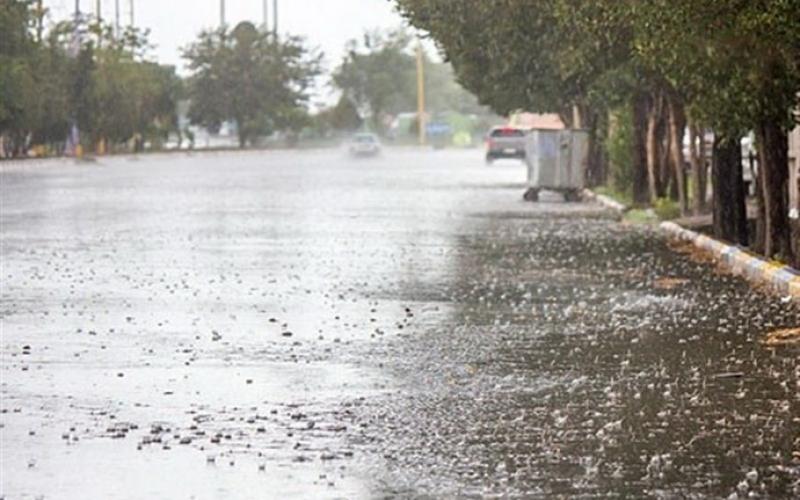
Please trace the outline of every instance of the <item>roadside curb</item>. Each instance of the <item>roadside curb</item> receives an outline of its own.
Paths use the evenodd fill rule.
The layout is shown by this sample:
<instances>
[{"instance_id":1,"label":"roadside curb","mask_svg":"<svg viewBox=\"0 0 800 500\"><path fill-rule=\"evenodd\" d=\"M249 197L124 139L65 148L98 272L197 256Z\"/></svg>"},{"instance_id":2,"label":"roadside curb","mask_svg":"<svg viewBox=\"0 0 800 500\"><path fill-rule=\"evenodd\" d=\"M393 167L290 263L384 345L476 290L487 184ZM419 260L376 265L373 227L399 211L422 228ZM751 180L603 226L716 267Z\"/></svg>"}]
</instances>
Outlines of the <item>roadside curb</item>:
<instances>
[{"instance_id":1,"label":"roadside curb","mask_svg":"<svg viewBox=\"0 0 800 500\"><path fill-rule=\"evenodd\" d=\"M675 239L692 243L695 246L710 252L728 269L735 274L746 278L752 282L763 284L782 294L792 297L796 300L800 300L800 274L792 268L767 261L743 250L710 237L684 228L673 222L663 222L659 226L662 232Z\"/></svg>"},{"instance_id":2,"label":"roadside curb","mask_svg":"<svg viewBox=\"0 0 800 500\"><path fill-rule=\"evenodd\" d=\"M621 213L628 211L629 207L611 198L604 195L598 194L589 189L583 189L583 195L584 199L596 202L605 207Z\"/></svg>"}]
</instances>

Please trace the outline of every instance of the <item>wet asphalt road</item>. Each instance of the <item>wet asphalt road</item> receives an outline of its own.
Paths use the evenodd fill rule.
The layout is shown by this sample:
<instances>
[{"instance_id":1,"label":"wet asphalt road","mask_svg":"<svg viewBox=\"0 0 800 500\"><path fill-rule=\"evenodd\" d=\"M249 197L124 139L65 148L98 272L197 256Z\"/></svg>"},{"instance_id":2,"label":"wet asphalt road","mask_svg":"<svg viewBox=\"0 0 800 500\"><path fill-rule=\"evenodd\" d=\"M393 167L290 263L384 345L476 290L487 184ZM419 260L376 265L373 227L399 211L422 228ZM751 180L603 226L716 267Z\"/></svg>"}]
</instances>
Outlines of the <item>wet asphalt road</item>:
<instances>
[{"instance_id":1,"label":"wet asphalt road","mask_svg":"<svg viewBox=\"0 0 800 500\"><path fill-rule=\"evenodd\" d=\"M105 159L95 164L50 163L0 166L2 252L0 410L0 498L98 499L576 497L791 497L800 495L800 350L796 348L766 349L757 342L771 329L800 324L799 307L752 290L740 279L719 274L695 256L674 252L650 230L623 226L595 205L565 204L553 196L536 205L521 202L524 169L516 162L483 167L479 153L397 151L375 160L351 161L338 152L271 152Z\"/></svg>"}]
</instances>

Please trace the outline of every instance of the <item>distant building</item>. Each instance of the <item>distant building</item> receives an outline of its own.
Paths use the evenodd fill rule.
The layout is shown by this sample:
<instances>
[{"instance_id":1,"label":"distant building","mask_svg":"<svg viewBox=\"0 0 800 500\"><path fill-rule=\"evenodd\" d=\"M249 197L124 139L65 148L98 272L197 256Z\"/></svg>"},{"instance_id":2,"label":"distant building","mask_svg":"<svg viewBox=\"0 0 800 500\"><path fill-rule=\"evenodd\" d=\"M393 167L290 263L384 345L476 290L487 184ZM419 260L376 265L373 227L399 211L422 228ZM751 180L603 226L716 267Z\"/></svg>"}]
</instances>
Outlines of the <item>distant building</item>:
<instances>
[{"instance_id":1,"label":"distant building","mask_svg":"<svg viewBox=\"0 0 800 500\"><path fill-rule=\"evenodd\" d=\"M539 114L524 112L513 114L509 120L509 125L520 128L531 129L562 130L566 128L560 117L556 114Z\"/></svg>"}]
</instances>

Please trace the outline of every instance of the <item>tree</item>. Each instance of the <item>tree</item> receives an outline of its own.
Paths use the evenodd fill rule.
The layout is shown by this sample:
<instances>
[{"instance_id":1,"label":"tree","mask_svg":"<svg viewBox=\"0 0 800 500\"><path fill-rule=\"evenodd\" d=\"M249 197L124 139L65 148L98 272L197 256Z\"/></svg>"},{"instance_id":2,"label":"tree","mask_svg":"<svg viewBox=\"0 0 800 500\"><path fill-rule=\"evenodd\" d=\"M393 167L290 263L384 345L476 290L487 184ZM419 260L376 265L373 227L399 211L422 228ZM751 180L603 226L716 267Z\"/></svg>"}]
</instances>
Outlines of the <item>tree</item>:
<instances>
[{"instance_id":1,"label":"tree","mask_svg":"<svg viewBox=\"0 0 800 500\"><path fill-rule=\"evenodd\" d=\"M33 68L29 65L29 60L35 53L35 44L29 28L33 19L29 2L13 0L0 0L0 136L5 136L10 143L11 154L19 154L27 145L27 132L32 122L31 107L36 99Z\"/></svg>"},{"instance_id":2,"label":"tree","mask_svg":"<svg viewBox=\"0 0 800 500\"><path fill-rule=\"evenodd\" d=\"M0 134L6 144L11 143L11 155L24 156L33 145L46 146L60 154L71 126L78 125L85 147L99 142L124 143L135 137L157 141L178 125L175 106L180 93L180 80L173 69L147 60L148 32L129 28L117 36L110 25L82 20L57 23L45 33L38 22L43 14L32 6L32 2L2 0L0 12L2 47L0 51Z\"/></svg>"},{"instance_id":3,"label":"tree","mask_svg":"<svg viewBox=\"0 0 800 500\"><path fill-rule=\"evenodd\" d=\"M620 103L623 90L628 85L630 70L626 66L630 35L625 25L625 10L619 8L615 2L586 2L562 0L508 0L501 2L452 2L445 0L396 0L401 10L414 25L430 33L455 70L460 83L476 95L481 103L504 115L519 110L547 113L558 113L566 124L590 130L590 164L586 171L587 181L596 182L603 178L605 172L601 125L608 122L603 116L610 105Z\"/></svg>"},{"instance_id":4,"label":"tree","mask_svg":"<svg viewBox=\"0 0 800 500\"><path fill-rule=\"evenodd\" d=\"M673 0L502 0L473 3L443 0L395 0L413 25L428 31L452 63L461 82L485 103L502 113L519 108L542 112L559 112L569 125L588 127L600 137L604 115L622 103L631 105L633 128L633 199L641 203L667 194L677 198L683 211L688 211L688 194L685 189L683 143L687 122L692 125L695 146L702 125L713 128L716 138L713 170L716 235L732 241L747 243L740 154L736 152L741 135L752 129L758 138L760 162L758 189L761 206L755 247L769 256L793 260L787 205L786 135L800 88L800 8L795 0L760 0L756 2ZM697 206L702 208L705 199L703 167L696 150L693 159Z\"/></svg>"},{"instance_id":5,"label":"tree","mask_svg":"<svg viewBox=\"0 0 800 500\"><path fill-rule=\"evenodd\" d=\"M740 153L727 150L739 147L739 138L750 130L755 131L758 142L760 163L758 185L759 212L757 233L753 247L771 257L779 257L799 264L800 256L793 256L788 211L787 131L793 126L792 109L797 106L797 94L800 90L800 11L796 2L781 0L763 0L756 2L740 2L732 0L698 2L687 0L655 0L642 3L639 35L637 42L639 57L649 62L682 94L689 105L689 114L697 121L711 125L717 136L712 179L714 183L715 231L718 236L733 241L748 243L742 236L746 223L742 198ZM739 219L733 226L723 217L730 217L732 212Z\"/></svg>"},{"instance_id":6,"label":"tree","mask_svg":"<svg viewBox=\"0 0 800 500\"><path fill-rule=\"evenodd\" d=\"M188 93L191 103L189 114L191 121L213 130L219 128L224 121L234 121L237 126L240 147L244 147L258 136L267 135L276 130L287 129L297 122L298 112L304 110L313 80L319 73L321 55L304 46L302 39L295 37L280 39L267 32L259 31L250 23L242 22L230 32L225 28L201 33L197 41L184 50L184 55L193 74L188 81Z\"/></svg>"},{"instance_id":7,"label":"tree","mask_svg":"<svg viewBox=\"0 0 800 500\"><path fill-rule=\"evenodd\" d=\"M332 130L350 132L357 130L363 125L363 121L359 114L355 105L346 96L341 96L336 105L322 110L315 117L315 121L319 129L323 131Z\"/></svg>"},{"instance_id":8,"label":"tree","mask_svg":"<svg viewBox=\"0 0 800 500\"><path fill-rule=\"evenodd\" d=\"M346 55L341 63L333 72L332 82L346 100L355 105L361 117L367 117L376 130L383 132L387 115L416 109L416 65L414 57L407 52L411 38L402 29L387 33L375 32L366 33L361 44L354 40L349 42Z\"/></svg>"}]
</instances>

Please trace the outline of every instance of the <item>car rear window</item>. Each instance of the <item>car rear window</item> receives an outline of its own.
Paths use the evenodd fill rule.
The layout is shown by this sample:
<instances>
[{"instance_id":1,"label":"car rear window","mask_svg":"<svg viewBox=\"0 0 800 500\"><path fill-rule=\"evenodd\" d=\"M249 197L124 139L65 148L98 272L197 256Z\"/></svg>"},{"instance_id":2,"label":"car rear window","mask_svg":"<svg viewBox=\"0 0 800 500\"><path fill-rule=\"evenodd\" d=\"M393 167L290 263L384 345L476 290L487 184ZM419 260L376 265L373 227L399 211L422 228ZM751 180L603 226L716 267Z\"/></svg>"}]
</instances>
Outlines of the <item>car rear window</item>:
<instances>
[{"instance_id":1,"label":"car rear window","mask_svg":"<svg viewBox=\"0 0 800 500\"><path fill-rule=\"evenodd\" d=\"M491 131L491 137L523 137L524 133L521 129L505 128L502 129L496 129Z\"/></svg>"},{"instance_id":2,"label":"car rear window","mask_svg":"<svg viewBox=\"0 0 800 500\"><path fill-rule=\"evenodd\" d=\"M376 142L376 140L374 136L368 135L362 135L360 136L356 136L355 141L361 143L371 143Z\"/></svg>"}]
</instances>

